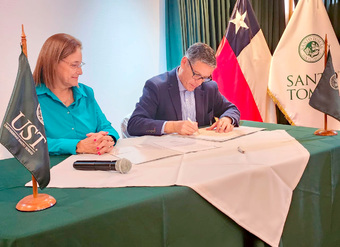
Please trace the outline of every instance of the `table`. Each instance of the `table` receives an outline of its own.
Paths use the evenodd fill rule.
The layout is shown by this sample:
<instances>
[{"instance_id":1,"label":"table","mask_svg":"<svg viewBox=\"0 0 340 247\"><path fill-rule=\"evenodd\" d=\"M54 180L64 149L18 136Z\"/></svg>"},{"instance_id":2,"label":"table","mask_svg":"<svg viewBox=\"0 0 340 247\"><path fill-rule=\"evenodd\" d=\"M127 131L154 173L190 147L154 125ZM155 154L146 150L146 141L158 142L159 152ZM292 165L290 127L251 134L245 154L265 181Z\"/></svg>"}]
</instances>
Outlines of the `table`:
<instances>
[{"instance_id":1,"label":"table","mask_svg":"<svg viewBox=\"0 0 340 247\"><path fill-rule=\"evenodd\" d=\"M20 199L32 193L32 188L28 188L23 185L32 178L30 173L14 159L0 160L0 246L141 246L193 246L197 247L204 246L216 247L225 246L267 246L264 242L242 228L206 201L190 188L178 186L162 187L140 187L118 188L88 189L66 189L48 188L41 191L55 197L58 203L53 207L40 212L28 213L16 211L15 206ZM313 136L314 128L301 127L244 121L243 125L255 127L264 127L270 130L279 129L284 129L295 138L310 152L311 156L305 171L297 187L294 191L291 205L280 244L281 247L302 246L340 246L340 136L330 137ZM55 165L69 156L51 156L51 164Z\"/></svg>"}]
</instances>

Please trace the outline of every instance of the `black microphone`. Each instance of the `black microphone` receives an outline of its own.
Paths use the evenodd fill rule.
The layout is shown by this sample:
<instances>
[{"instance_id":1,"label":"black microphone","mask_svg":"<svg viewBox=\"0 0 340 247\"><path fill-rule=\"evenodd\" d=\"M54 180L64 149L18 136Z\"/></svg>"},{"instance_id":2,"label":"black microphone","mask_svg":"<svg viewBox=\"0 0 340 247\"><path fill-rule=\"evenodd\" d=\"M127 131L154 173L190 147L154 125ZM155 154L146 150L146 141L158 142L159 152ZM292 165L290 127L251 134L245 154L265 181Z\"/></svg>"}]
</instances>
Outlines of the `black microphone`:
<instances>
[{"instance_id":1,"label":"black microphone","mask_svg":"<svg viewBox=\"0 0 340 247\"><path fill-rule=\"evenodd\" d=\"M98 170L105 171L112 170L117 171L123 174L127 173L131 170L132 164L130 160L123 158L122 159L109 161L111 160L80 160L76 161L73 163L73 167L78 170Z\"/></svg>"}]
</instances>

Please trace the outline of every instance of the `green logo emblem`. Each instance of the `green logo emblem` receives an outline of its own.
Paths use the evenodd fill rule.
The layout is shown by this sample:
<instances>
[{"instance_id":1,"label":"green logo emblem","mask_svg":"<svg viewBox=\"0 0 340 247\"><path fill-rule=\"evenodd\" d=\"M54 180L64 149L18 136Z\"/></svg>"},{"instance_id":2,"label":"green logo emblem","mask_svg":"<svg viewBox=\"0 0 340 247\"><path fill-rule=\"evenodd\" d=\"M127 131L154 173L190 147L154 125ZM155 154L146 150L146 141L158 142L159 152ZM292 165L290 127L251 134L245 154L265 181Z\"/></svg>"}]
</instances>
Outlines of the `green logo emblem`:
<instances>
[{"instance_id":1,"label":"green logo emblem","mask_svg":"<svg viewBox=\"0 0 340 247\"><path fill-rule=\"evenodd\" d=\"M36 110L36 114L38 119L43 126L44 124L43 118L40 105L39 103Z\"/></svg>"},{"instance_id":2,"label":"green logo emblem","mask_svg":"<svg viewBox=\"0 0 340 247\"><path fill-rule=\"evenodd\" d=\"M299 45L298 50L300 57L305 61L309 63L314 63L320 60L324 55L325 47L325 43L324 41L319 35L315 34L311 34L303 38Z\"/></svg>"},{"instance_id":3,"label":"green logo emblem","mask_svg":"<svg viewBox=\"0 0 340 247\"><path fill-rule=\"evenodd\" d=\"M333 89L338 90L338 76L336 72L330 79L330 85Z\"/></svg>"}]
</instances>

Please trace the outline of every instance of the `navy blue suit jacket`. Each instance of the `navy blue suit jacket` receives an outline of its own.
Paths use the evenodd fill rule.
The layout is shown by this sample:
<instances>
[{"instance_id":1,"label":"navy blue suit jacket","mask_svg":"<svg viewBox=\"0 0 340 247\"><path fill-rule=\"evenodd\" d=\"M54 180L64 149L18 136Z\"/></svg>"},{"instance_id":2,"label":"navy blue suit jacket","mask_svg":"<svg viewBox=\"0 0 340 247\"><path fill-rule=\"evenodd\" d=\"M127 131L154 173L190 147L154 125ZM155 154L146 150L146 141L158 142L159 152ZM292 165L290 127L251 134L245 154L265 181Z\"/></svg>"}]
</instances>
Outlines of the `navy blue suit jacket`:
<instances>
[{"instance_id":1,"label":"navy blue suit jacket","mask_svg":"<svg viewBox=\"0 0 340 247\"><path fill-rule=\"evenodd\" d=\"M161 135L161 130L165 121L171 121L182 120L181 102L176 72L176 68L170 71L154 77L147 81L143 89L143 94L129 120L127 129L129 134L133 136L150 135ZM240 117L240 113L236 106L230 102L218 91L218 87L216 82L213 81L209 82L205 82L194 90L196 110L196 119L198 123L198 126L204 126L211 125L214 121L214 117L228 117L232 118L235 126L238 126Z\"/></svg>"}]
</instances>

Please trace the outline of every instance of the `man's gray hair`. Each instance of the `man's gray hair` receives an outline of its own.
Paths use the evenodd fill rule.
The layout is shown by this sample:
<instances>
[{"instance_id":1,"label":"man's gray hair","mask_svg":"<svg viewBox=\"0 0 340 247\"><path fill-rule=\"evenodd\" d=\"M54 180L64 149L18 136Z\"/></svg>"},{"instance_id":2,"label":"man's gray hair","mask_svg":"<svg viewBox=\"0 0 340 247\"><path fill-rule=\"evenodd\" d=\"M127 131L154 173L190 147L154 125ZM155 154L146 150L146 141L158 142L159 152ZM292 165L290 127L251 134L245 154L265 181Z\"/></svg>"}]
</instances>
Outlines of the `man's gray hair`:
<instances>
[{"instance_id":1,"label":"man's gray hair","mask_svg":"<svg viewBox=\"0 0 340 247\"><path fill-rule=\"evenodd\" d=\"M202 43L195 43L189 47L185 54L185 58L186 56L190 61L193 64L199 61L208 65L214 68L216 67L216 61L215 52L209 45Z\"/></svg>"}]
</instances>

